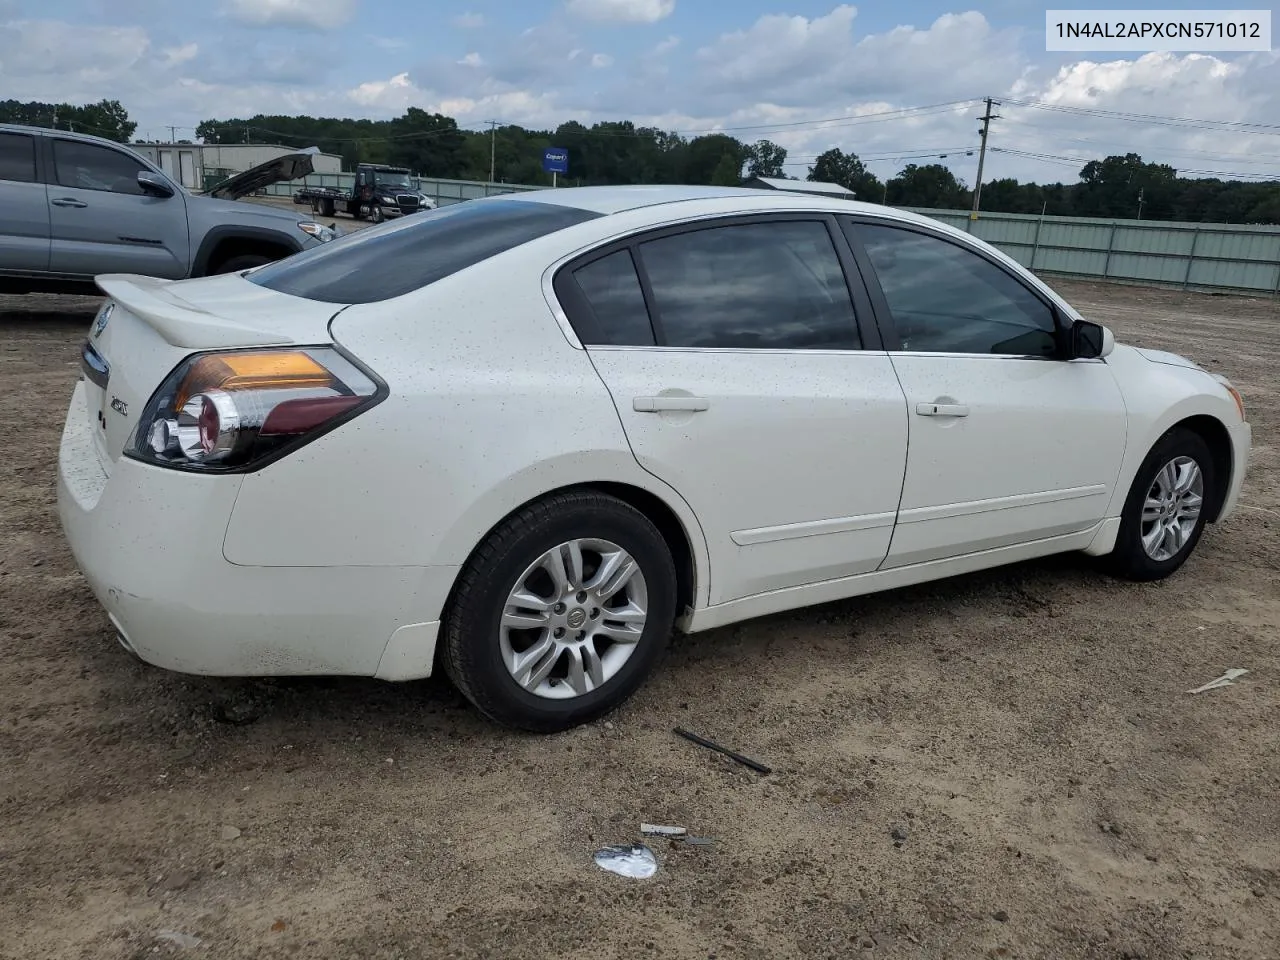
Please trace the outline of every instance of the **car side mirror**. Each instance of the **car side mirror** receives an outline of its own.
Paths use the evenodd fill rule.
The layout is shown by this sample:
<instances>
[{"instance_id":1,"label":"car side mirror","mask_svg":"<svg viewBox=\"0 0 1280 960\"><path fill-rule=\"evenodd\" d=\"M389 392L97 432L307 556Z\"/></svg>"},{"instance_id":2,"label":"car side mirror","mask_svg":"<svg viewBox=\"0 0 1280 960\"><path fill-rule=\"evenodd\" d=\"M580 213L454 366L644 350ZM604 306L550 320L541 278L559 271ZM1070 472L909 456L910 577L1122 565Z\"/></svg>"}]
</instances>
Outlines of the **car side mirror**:
<instances>
[{"instance_id":1,"label":"car side mirror","mask_svg":"<svg viewBox=\"0 0 1280 960\"><path fill-rule=\"evenodd\" d=\"M162 198L168 198L174 196L174 190L171 184L161 176L151 171L144 170L137 173L137 182L139 186L146 194Z\"/></svg>"},{"instance_id":2,"label":"car side mirror","mask_svg":"<svg viewBox=\"0 0 1280 960\"><path fill-rule=\"evenodd\" d=\"M1114 338L1110 330L1103 325L1083 320L1075 320L1071 329L1071 359L1101 359L1109 355L1114 348Z\"/></svg>"}]
</instances>

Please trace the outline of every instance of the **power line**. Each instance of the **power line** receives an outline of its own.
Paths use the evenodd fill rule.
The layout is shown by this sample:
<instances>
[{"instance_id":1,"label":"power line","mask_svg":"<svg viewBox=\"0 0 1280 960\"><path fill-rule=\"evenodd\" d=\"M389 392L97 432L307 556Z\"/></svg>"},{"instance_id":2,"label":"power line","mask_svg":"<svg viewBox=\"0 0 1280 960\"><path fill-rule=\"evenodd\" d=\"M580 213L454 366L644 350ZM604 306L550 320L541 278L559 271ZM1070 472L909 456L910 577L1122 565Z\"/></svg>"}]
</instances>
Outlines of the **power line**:
<instances>
[{"instance_id":1,"label":"power line","mask_svg":"<svg viewBox=\"0 0 1280 960\"><path fill-rule=\"evenodd\" d=\"M1244 134L1280 136L1280 125L1196 118L1174 117L1118 111L1051 103L1028 99L1006 98L1007 103L1045 111L1152 124L1165 125L1193 129L1202 129L1223 132L1228 131Z\"/></svg>"}]
</instances>

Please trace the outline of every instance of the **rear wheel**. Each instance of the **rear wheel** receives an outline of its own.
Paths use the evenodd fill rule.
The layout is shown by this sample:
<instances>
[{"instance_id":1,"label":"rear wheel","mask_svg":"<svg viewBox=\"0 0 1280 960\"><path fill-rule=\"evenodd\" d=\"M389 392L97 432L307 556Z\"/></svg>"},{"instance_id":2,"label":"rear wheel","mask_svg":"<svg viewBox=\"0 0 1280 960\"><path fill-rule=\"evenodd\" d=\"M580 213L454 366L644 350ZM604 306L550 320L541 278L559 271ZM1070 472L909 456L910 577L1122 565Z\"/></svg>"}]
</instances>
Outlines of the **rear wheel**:
<instances>
[{"instance_id":1,"label":"rear wheel","mask_svg":"<svg viewBox=\"0 0 1280 960\"><path fill-rule=\"evenodd\" d=\"M1163 579L1177 570L1192 553L1202 534L1207 517L1206 511L1214 496L1216 479L1212 455L1206 443L1198 434L1183 428L1176 428L1163 436L1154 446L1138 471L1124 507L1116 545L1106 561L1112 572L1124 578L1141 581Z\"/></svg>"},{"instance_id":2,"label":"rear wheel","mask_svg":"<svg viewBox=\"0 0 1280 960\"><path fill-rule=\"evenodd\" d=\"M497 722L533 732L553 732L587 722L617 707L637 689L661 657L671 633L676 603L676 575L671 555L660 532L642 513L614 498L590 492L560 494L525 508L501 524L479 547L462 572L444 624L442 651L446 671L465 696L484 714Z\"/></svg>"}]
</instances>

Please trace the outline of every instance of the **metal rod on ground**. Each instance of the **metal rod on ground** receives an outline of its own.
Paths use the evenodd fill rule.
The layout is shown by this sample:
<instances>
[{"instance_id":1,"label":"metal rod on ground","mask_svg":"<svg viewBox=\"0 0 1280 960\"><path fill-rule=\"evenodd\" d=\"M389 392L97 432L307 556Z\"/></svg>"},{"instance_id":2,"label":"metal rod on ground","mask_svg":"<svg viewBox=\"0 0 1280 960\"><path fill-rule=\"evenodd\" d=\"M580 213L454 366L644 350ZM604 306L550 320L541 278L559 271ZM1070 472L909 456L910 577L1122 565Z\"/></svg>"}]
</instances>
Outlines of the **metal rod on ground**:
<instances>
[{"instance_id":1,"label":"metal rod on ground","mask_svg":"<svg viewBox=\"0 0 1280 960\"><path fill-rule=\"evenodd\" d=\"M1194 231L1190 252L1188 256L1187 265L1183 280L1182 286L1184 290L1188 288L1191 274L1194 263L1197 243L1201 228L1197 225Z\"/></svg>"},{"instance_id":2,"label":"metal rod on ground","mask_svg":"<svg viewBox=\"0 0 1280 960\"><path fill-rule=\"evenodd\" d=\"M487 122L491 125L491 164L489 182L491 183L495 182L496 166L496 131L497 121L492 120Z\"/></svg>"},{"instance_id":3,"label":"metal rod on ground","mask_svg":"<svg viewBox=\"0 0 1280 960\"><path fill-rule=\"evenodd\" d=\"M1036 227L1033 243L1033 248L1030 260L1029 269L1034 272L1035 266L1035 261L1039 246L1041 232L1047 207L1047 199L1042 203L1042 211Z\"/></svg>"},{"instance_id":4,"label":"metal rod on ground","mask_svg":"<svg viewBox=\"0 0 1280 960\"><path fill-rule=\"evenodd\" d=\"M678 735L694 743L720 753L754 770L766 775L772 773L771 768L681 728L676 727L673 731Z\"/></svg>"}]
</instances>

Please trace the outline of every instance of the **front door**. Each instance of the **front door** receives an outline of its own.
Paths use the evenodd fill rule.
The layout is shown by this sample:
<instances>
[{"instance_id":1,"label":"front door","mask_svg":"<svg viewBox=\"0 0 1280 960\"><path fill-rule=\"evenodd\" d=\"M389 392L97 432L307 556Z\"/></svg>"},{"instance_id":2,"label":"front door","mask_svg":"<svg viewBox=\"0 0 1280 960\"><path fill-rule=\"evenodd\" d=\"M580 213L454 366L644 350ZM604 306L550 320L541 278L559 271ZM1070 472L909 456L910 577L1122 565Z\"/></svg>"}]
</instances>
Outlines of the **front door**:
<instances>
[{"instance_id":1,"label":"front door","mask_svg":"<svg viewBox=\"0 0 1280 960\"><path fill-rule=\"evenodd\" d=\"M887 553L903 477L908 427L904 399L888 356L879 349L864 349L854 303L860 302L866 323L871 309L861 286L851 289L833 238L834 219L797 217L689 225L648 235L571 270L578 294L567 299L591 316L581 325L593 363L610 391L638 463L675 489L697 513L709 544L711 603L873 571Z\"/></svg>"},{"instance_id":2,"label":"front door","mask_svg":"<svg viewBox=\"0 0 1280 960\"><path fill-rule=\"evenodd\" d=\"M909 452L898 521L885 567L895 567L1083 532L1104 518L1125 449L1127 417L1121 393L1104 360L1062 360L1055 312L1046 300L1010 272L965 245L922 229L862 221L852 226L875 276L868 281L881 313L887 313L900 342L889 352L906 397L910 426Z\"/></svg>"},{"instance_id":3,"label":"front door","mask_svg":"<svg viewBox=\"0 0 1280 960\"><path fill-rule=\"evenodd\" d=\"M129 153L103 145L73 140L52 139L51 168L47 190L52 239L51 272L88 277L106 273L131 273L168 279L185 278L190 265L190 244L184 194L175 187L175 196L161 197L146 194L137 183L137 173L149 169Z\"/></svg>"},{"instance_id":4,"label":"front door","mask_svg":"<svg viewBox=\"0 0 1280 960\"><path fill-rule=\"evenodd\" d=\"M45 186L38 176L36 141L30 134L0 132L0 210L4 210L0 222L0 272L43 273L49 269L50 247L50 221Z\"/></svg>"}]
</instances>

